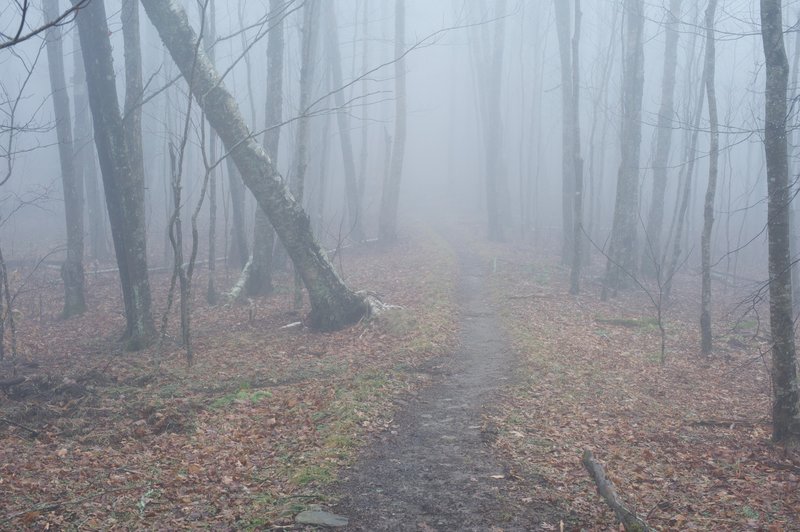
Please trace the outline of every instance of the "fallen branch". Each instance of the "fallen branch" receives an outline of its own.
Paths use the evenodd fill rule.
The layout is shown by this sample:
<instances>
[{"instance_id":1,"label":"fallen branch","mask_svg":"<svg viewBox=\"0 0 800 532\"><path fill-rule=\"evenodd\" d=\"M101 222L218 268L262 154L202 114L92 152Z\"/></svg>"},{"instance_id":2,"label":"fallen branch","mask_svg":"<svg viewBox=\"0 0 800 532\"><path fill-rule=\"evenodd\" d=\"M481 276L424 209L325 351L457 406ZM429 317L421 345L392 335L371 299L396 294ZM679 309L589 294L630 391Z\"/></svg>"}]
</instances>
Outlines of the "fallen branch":
<instances>
[{"instance_id":1,"label":"fallen branch","mask_svg":"<svg viewBox=\"0 0 800 532\"><path fill-rule=\"evenodd\" d=\"M6 418L0 418L0 421L19 428L29 432L33 438L38 438L39 432L35 430Z\"/></svg>"},{"instance_id":2,"label":"fallen branch","mask_svg":"<svg viewBox=\"0 0 800 532\"><path fill-rule=\"evenodd\" d=\"M109 494L124 491L129 491L149 486L146 483L137 485L106 490L87 496L65 501L54 501L38 504L26 510L6 515L0 522L0 526L18 517L34 512L39 512L52 511L65 506L83 503L103 496Z\"/></svg>"},{"instance_id":3,"label":"fallen branch","mask_svg":"<svg viewBox=\"0 0 800 532\"><path fill-rule=\"evenodd\" d=\"M595 460L591 451L585 449L582 459L582 463L586 468L596 485L598 493L603 497L605 501L614 512L619 522L622 523L626 531L644 532L648 532L652 530L644 521L626 507L619 497L612 482L606 476L603 468L601 464Z\"/></svg>"},{"instance_id":4,"label":"fallen branch","mask_svg":"<svg viewBox=\"0 0 800 532\"><path fill-rule=\"evenodd\" d=\"M767 420L730 419L719 419L717 420L711 419L705 420L691 420L687 421L687 424L693 426L707 426L711 427L716 426L728 428L732 428L735 426L750 427L768 424L771 422Z\"/></svg>"},{"instance_id":5,"label":"fallen branch","mask_svg":"<svg viewBox=\"0 0 800 532\"><path fill-rule=\"evenodd\" d=\"M507 297L507 299L513 300L533 298L538 298L545 299L554 297L550 294L526 294L522 295L512 295Z\"/></svg>"}]
</instances>

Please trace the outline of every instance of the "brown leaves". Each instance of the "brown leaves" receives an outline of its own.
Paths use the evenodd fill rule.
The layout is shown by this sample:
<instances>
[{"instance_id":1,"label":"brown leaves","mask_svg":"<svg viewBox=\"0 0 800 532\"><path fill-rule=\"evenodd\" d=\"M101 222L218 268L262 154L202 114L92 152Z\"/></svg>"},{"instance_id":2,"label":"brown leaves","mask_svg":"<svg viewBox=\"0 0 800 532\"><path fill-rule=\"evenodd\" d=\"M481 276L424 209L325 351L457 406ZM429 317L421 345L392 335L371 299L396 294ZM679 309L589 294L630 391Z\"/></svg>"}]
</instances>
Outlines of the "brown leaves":
<instances>
[{"instance_id":1,"label":"brown leaves","mask_svg":"<svg viewBox=\"0 0 800 532\"><path fill-rule=\"evenodd\" d=\"M508 391L494 423L502 428L495 447L530 473L544 475L550 487L542 497L566 501L577 517L574 527L614 528L615 522L579 465L580 449L591 448L606 465L620 493L655 528L720 530L800 528L798 474L791 465L797 454L784 454L769 443L769 426L761 422L769 412L768 373L763 364L746 363L762 346L740 337L736 343L719 342L722 357L699 359L697 353L696 303L689 295L680 295L668 314L667 365L657 364L658 333L648 324L653 312L642 293L628 292L609 302L600 302L594 286L577 298L568 296L566 273L549 274L546 289L555 296L545 303L532 299L507 299L506 295L542 291L537 278L558 270L554 261L539 254L497 246L491 253L508 259L505 264L535 264L534 271L510 266L495 277L497 301L506 311L505 324L522 359L522 383ZM717 316L719 330L732 329Z\"/></svg>"},{"instance_id":2,"label":"brown leaves","mask_svg":"<svg viewBox=\"0 0 800 532\"><path fill-rule=\"evenodd\" d=\"M342 258L351 284L379 291L388 302L408 309L417 318L401 330L388 332L364 323L335 333L316 334L302 328L280 331L279 327L297 319L289 317L292 279L288 275L275 279L285 290L253 302L256 319L249 320L249 306L207 307L201 290L193 295L195 365L187 370L180 346L170 340L179 337L175 315L163 353L157 357L155 349L137 354L121 354L115 341L122 324L117 279L112 275L87 277L92 311L66 322L45 314L41 320L27 319L20 326L21 349L36 365L25 369L40 392L12 400L0 396L2 415L16 414L43 434L35 441L14 428L0 427L0 491L4 505L0 518L16 516L0 527L21 528L63 527L168 529L213 528L261 528L274 524L288 524L298 505L314 502L373 431L390 429L394 395L408 392L424 382L412 369L452 346L456 319L452 311L453 263L442 249L427 241L406 242L391 250L353 250L354 256ZM152 280L155 306L163 304L168 277L155 274ZM34 512L36 503L57 500L77 501L68 508ZM44 294L45 308L60 308L58 283L53 283L51 291ZM38 301L19 300L22 306L38 307ZM42 393L63 386L60 395Z\"/></svg>"}]
</instances>

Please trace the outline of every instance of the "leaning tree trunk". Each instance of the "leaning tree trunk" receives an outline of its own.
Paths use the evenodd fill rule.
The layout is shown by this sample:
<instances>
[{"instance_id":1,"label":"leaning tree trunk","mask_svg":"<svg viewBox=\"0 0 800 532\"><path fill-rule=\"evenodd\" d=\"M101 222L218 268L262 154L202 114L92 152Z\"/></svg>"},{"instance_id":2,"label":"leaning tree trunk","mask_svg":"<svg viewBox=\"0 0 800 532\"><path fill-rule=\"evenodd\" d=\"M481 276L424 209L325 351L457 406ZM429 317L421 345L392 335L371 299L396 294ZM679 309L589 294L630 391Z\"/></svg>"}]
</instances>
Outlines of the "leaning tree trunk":
<instances>
[{"instance_id":1,"label":"leaning tree trunk","mask_svg":"<svg viewBox=\"0 0 800 532\"><path fill-rule=\"evenodd\" d=\"M644 70L643 65L643 43L642 39L644 20L643 0L624 0L624 11L626 16L625 45L623 67L621 142L621 160L618 177L613 225L603 295L607 297L609 289L614 294L624 283L625 276L634 275L636 263L636 244L639 209L639 175L641 132L641 120Z\"/></svg>"},{"instance_id":2,"label":"leaning tree trunk","mask_svg":"<svg viewBox=\"0 0 800 532\"><path fill-rule=\"evenodd\" d=\"M325 330L340 328L356 321L365 315L368 308L364 298L350 290L341 280L311 232L309 219L301 206L287 190L268 156L256 143L245 124L237 105L203 50L197 47L197 35L189 24L188 17L183 9L169 0L141 0L147 13L191 88L211 125L216 130L238 167L247 187L252 191L260 207L265 211L300 275L308 291L312 309L309 320L312 327Z\"/></svg>"},{"instance_id":3,"label":"leaning tree trunk","mask_svg":"<svg viewBox=\"0 0 800 532\"><path fill-rule=\"evenodd\" d=\"M144 204L144 189L142 175L136 172L130 160L126 136L119 110L111 48L104 1L94 0L83 7L76 18L79 32L95 134L94 138L98 153L125 305L126 329L124 338L128 350L138 350L149 344L156 335L151 312L151 299L146 258ZM80 0L72 0L74 6Z\"/></svg>"},{"instance_id":4,"label":"leaning tree trunk","mask_svg":"<svg viewBox=\"0 0 800 532\"><path fill-rule=\"evenodd\" d=\"M397 221L399 202L400 185L404 160L407 124L406 79L405 66L405 0L395 0L395 129L394 142L392 148L390 168L383 185L379 218L379 239L386 241L397 240Z\"/></svg>"},{"instance_id":5,"label":"leaning tree trunk","mask_svg":"<svg viewBox=\"0 0 800 532\"><path fill-rule=\"evenodd\" d=\"M82 313L86 310L84 291L84 280L83 257L84 253L83 220L83 182L75 171L74 154L69 98L66 87L63 50L60 27L56 25L49 28L46 32L46 42L50 83L53 100L63 189L66 224L67 249L66 258L61 267L65 295L62 315L65 319ZM44 0L45 19L54 20L60 15L59 0Z\"/></svg>"},{"instance_id":6,"label":"leaning tree trunk","mask_svg":"<svg viewBox=\"0 0 800 532\"><path fill-rule=\"evenodd\" d=\"M345 193L347 201L349 225L348 229L352 234L353 239L357 241L364 241L361 217L359 195L348 110L345 107L345 98L343 85L342 64L335 11L333 2L326 2L325 7L325 46L331 71L335 103L337 110L336 114L342 153L345 183Z\"/></svg>"},{"instance_id":7,"label":"leaning tree trunk","mask_svg":"<svg viewBox=\"0 0 800 532\"><path fill-rule=\"evenodd\" d=\"M772 411L773 429L772 437L774 441L794 445L800 444L800 393L798 386L794 329L792 310L791 263L789 252L789 215L790 191L788 171L786 134L788 66L783 37L782 13L781 0L760 0L762 37L766 68L765 113L764 141L767 169L768 197L768 213L770 320L772 340L772 377L773 399Z\"/></svg>"},{"instance_id":8,"label":"leaning tree trunk","mask_svg":"<svg viewBox=\"0 0 800 532\"><path fill-rule=\"evenodd\" d=\"M671 0L665 26L666 38L662 76L661 101L658 116L653 161L653 185L650 206L645 235L649 243L644 249L641 262L643 274L653 276L662 268L659 264L661 257L661 242L663 230L664 206L667 178L667 169L672 142L672 138L678 45L679 37L678 26L682 0Z\"/></svg>"},{"instance_id":9,"label":"leaning tree trunk","mask_svg":"<svg viewBox=\"0 0 800 532\"><path fill-rule=\"evenodd\" d=\"M704 206L704 224L701 241L701 264L702 276L700 325L701 329L701 351L703 355L710 355L712 348L711 315L711 239L714 220L714 208L718 169L719 136L717 106L715 91L715 57L714 20L717 0L709 0L705 18L706 31L705 70L704 82L707 96L710 129L709 174Z\"/></svg>"}]
</instances>

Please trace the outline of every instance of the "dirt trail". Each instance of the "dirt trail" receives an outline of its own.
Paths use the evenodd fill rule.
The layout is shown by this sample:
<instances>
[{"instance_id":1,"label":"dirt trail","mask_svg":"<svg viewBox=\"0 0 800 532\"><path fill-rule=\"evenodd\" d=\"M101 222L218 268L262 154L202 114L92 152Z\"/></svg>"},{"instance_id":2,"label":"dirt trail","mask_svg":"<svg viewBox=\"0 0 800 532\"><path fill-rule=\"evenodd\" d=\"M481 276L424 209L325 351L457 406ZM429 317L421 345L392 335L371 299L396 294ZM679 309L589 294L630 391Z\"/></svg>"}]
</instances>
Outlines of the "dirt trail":
<instances>
[{"instance_id":1,"label":"dirt trail","mask_svg":"<svg viewBox=\"0 0 800 532\"><path fill-rule=\"evenodd\" d=\"M334 511L351 519L349 530L535 530L554 522L553 510L521 502L533 489L531 483L508 475L508 469L491 453L492 430L483 426L482 412L491 405L493 395L512 378L515 358L503 336L498 318L492 308L487 280L488 270L477 257L464 252L459 258L458 298L461 316L460 347L445 363L445 369L438 374L432 384L399 409L391 431L384 433L368 448L360 461L345 474L340 488L343 498Z\"/></svg>"}]
</instances>

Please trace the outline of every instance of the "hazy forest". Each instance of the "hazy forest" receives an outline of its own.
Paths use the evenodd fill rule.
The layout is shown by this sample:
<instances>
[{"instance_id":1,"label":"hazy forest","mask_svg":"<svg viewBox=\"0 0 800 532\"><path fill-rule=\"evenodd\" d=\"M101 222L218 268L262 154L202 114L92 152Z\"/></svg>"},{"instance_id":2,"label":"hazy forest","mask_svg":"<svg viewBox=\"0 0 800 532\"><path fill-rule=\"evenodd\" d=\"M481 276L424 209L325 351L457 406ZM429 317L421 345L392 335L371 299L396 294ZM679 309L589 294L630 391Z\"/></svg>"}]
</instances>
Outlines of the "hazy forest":
<instances>
[{"instance_id":1,"label":"hazy forest","mask_svg":"<svg viewBox=\"0 0 800 532\"><path fill-rule=\"evenodd\" d=\"M795 334L800 308L800 199L800 2L790 0L0 0L0 530L554 530L800 530L800 401Z\"/></svg>"}]
</instances>

